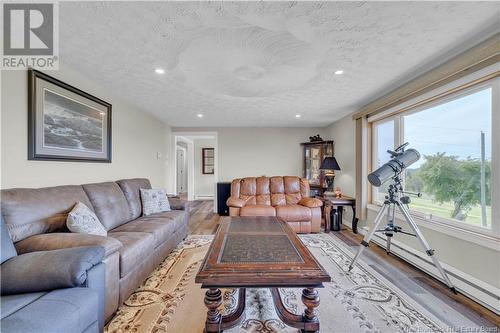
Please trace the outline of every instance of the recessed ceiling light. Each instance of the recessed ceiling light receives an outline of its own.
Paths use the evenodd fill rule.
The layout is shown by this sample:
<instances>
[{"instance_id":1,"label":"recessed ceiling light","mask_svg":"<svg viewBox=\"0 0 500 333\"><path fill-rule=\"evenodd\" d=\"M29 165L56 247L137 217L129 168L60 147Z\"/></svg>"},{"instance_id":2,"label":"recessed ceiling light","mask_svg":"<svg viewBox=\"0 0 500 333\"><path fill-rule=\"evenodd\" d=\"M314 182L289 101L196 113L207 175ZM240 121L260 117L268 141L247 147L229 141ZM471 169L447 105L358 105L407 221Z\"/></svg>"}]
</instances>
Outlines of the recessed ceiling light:
<instances>
[{"instance_id":1,"label":"recessed ceiling light","mask_svg":"<svg viewBox=\"0 0 500 333\"><path fill-rule=\"evenodd\" d=\"M300 114L296 114L295 117L297 118L301 118L301 115Z\"/></svg>"},{"instance_id":2,"label":"recessed ceiling light","mask_svg":"<svg viewBox=\"0 0 500 333\"><path fill-rule=\"evenodd\" d=\"M156 68L155 71L155 73L160 74L164 74L165 72L166 71L162 68Z\"/></svg>"},{"instance_id":3,"label":"recessed ceiling light","mask_svg":"<svg viewBox=\"0 0 500 333\"><path fill-rule=\"evenodd\" d=\"M202 114L197 114L197 117L200 118L204 117L204 115Z\"/></svg>"},{"instance_id":4,"label":"recessed ceiling light","mask_svg":"<svg viewBox=\"0 0 500 333\"><path fill-rule=\"evenodd\" d=\"M334 74L339 75L343 74L345 72L342 70L338 70L334 72Z\"/></svg>"}]
</instances>

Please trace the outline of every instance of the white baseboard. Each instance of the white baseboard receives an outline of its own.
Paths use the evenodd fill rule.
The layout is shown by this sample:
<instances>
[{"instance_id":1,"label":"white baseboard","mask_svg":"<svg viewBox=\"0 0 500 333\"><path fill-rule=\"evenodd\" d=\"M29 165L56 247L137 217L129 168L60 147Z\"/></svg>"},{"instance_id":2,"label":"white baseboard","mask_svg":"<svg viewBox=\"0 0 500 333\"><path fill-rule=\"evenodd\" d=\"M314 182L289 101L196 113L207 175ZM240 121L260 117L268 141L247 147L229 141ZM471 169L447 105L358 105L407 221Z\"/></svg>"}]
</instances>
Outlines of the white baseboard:
<instances>
[{"instance_id":1,"label":"white baseboard","mask_svg":"<svg viewBox=\"0 0 500 333\"><path fill-rule=\"evenodd\" d=\"M214 200L214 196L196 196L198 195L194 196L194 200Z\"/></svg>"},{"instance_id":2,"label":"white baseboard","mask_svg":"<svg viewBox=\"0 0 500 333\"><path fill-rule=\"evenodd\" d=\"M495 287L445 263L441 263L444 269L457 290L482 305L499 315L500 313L500 288ZM440 274L426 254L393 239L391 243L391 253L397 256L442 282L444 282ZM386 245L386 238L376 233L372 240L375 243L385 249ZM367 227L358 228L358 232L363 235L368 231ZM350 226L350 221L342 221L345 225Z\"/></svg>"}]
</instances>

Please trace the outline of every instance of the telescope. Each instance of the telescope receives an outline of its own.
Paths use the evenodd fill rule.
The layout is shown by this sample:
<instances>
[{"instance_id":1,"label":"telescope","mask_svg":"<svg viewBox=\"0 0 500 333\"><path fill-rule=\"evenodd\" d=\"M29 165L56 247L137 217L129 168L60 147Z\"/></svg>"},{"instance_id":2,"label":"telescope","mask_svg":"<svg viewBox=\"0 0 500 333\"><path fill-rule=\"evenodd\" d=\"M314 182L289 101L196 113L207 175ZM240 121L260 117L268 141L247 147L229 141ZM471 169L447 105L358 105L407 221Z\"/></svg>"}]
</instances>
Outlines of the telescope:
<instances>
[{"instance_id":1,"label":"telescope","mask_svg":"<svg viewBox=\"0 0 500 333\"><path fill-rule=\"evenodd\" d=\"M391 160L390 160L368 175L368 180L372 185L376 187L380 187L383 183L400 175L403 170L414 163L420 159L420 154L417 150L413 149L404 150L408 143L408 142L398 147L393 151L389 150L387 151L391 156Z\"/></svg>"},{"instance_id":2,"label":"telescope","mask_svg":"<svg viewBox=\"0 0 500 333\"><path fill-rule=\"evenodd\" d=\"M371 227L366 234L356 254L352 260L348 270L351 271L357 261L365 248L369 246L369 242L376 232L382 232L386 237L387 244L386 249L387 253L390 254L391 242L392 237L397 233L405 234L417 237L427 254L431 259L443 278L448 287L456 294L455 288L439 261L435 255L435 251L431 248L418 227L411 214L408 206L410 202L410 198L406 194L412 193L404 191L400 175L403 170L420 159L420 153L414 149L404 150L408 143L405 143L393 150L386 151L392 156L390 160L368 175L368 180L373 186L378 187L388 180L392 180L392 184L388 186L385 199ZM403 230L401 227L396 225L396 217L395 212L397 207L406 221L415 234ZM387 212L387 226L382 229L377 229ZM420 193L415 194L420 198Z\"/></svg>"}]
</instances>

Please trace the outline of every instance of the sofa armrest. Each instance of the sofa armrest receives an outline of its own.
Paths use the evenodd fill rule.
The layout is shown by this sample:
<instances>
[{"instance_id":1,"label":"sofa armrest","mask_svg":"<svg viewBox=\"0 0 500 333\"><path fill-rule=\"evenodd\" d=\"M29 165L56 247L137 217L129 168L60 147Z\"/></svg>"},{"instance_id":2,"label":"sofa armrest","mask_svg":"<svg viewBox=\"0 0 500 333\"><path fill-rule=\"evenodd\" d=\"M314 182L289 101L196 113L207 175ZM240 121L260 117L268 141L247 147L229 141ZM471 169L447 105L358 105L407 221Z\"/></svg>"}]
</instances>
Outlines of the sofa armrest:
<instances>
[{"instance_id":1,"label":"sofa armrest","mask_svg":"<svg viewBox=\"0 0 500 333\"><path fill-rule=\"evenodd\" d=\"M188 210L188 202L179 198L169 197L168 199L170 206L171 209L174 210Z\"/></svg>"},{"instance_id":2,"label":"sofa armrest","mask_svg":"<svg viewBox=\"0 0 500 333\"><path fill-rule=\"evenodd\" d=\"M78 247L74 248L35 252L20 255L12 258L1 265L2 274L1 285L1 294L4 295L46 291L57 289L76 287L83 286L87 278L87 272L97 265L101 263L104 257L104 249L101 247Z\"/></svg>"},{"instance_id":3,"label":"sofa armrest","mask_svg":"<svg viewBox=\"0 0 500 333\"><path fill-rule=\"evenodd\" d=\"M16 249L19 254L41 251L45 251L69 248L91 246L98 246L104 248L105 258L116 252L123 246L121 242L115 238L86 234L65 232L67 233L55 233L41 234L29 237L15 244Z\"/></svg>"},{"instance_id":4,"label":"sofa armrest","mask_svg":"<svg viewBox=\"0 0 500 333\"><path fill-rule=\"evenodd\" d=\"M310 208L314 208L321 207L323 204L324 203L320 200L316 198L303 198L297 203L300 205Z\"/></svg>"},{"instance_id":5,"label":"sofa armrest","mask_svg":"<svg viewBox=\"0 0 500 333\"><path fill-rule=\"evenodd\" d=\"M90 268L92 269L87 270L87 278L82 286L96 291L98 294L98 314L99 328L99 332L103 331L105 320L106 284L106 264L102 262Z\"/></svg>"},{"instance_id":6,"label":"sofa armrest","mask_svg":"<svg viewBox=\"0 0 500 333\"><path fill-rule=\"evenodd\" d=\"M239 198L233 197L229 197L226 203L228 207L230 207L241 208L245 206L246 202L245 200Z\"/></svg>"}]
</instances>

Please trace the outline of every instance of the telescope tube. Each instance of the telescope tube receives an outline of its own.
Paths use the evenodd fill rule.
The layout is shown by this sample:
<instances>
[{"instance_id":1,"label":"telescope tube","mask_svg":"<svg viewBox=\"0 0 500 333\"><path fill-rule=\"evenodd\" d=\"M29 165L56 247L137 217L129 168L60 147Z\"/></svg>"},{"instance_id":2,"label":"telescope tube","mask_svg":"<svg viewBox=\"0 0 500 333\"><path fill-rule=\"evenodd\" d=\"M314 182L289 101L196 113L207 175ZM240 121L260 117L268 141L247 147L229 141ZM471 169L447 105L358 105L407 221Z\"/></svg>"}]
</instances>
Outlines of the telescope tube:
<instances>
[{"instance_id":1,"label":"telescope tube","mask_svg":"<svg viewBox=\"0 0 500 333\"><path fill-rule=\"evenodd\" d=\"M384 164L374 171L368 175L368 180L372 185L376 187L380 187L386 181L393 178L398 175L406 168L420 159L420 154L417 150L413 149L408 149L402 153L393 157L391 160Z\"/></svg>"}]
</instances>

